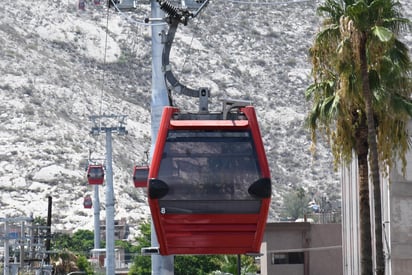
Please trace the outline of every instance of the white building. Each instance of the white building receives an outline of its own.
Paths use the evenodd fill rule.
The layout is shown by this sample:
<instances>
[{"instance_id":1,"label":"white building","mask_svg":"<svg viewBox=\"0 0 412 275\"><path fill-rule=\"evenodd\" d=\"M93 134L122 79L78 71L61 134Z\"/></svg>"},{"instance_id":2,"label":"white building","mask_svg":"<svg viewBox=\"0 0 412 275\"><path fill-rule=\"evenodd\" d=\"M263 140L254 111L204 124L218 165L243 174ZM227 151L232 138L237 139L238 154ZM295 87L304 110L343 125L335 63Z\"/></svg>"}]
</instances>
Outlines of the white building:
<instances>
[{"instance_id":1,"label":"white building","mask_svg":"<svg viewBox=\"0 0 412 275\"><path fill-rule=\"evenodd\" d=\"M383 243L386 255L386 266L385 273L388 275L400 275L411 274L412 266L412 149L406 156L408 163L405 176L402 175L400 161L389 175L389 180L386 178L381 181L382 200ZM360 254L359 225L358 190L358 175L356 157L350 166L342 169L341 173L342 199L342 237L344 274L351 275L355 275L360 274ZM412 132L412 122L410 122L408 127L410 132ZM373 189L370 184L370 194L373 194ZM374 220L372 212L370 220ZM373 211L373 204L370 209Z\"/></svg>"}]
</instances>

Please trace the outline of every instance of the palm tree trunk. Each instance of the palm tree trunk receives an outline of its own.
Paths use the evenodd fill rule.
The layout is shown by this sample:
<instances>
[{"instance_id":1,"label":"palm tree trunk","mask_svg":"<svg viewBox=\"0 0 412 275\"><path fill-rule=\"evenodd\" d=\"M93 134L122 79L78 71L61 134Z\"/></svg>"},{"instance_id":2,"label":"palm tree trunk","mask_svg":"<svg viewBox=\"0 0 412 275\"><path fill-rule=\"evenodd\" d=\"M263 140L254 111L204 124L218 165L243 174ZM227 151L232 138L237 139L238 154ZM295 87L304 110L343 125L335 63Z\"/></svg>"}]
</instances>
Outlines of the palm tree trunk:
<instances>
[{"instance_id":1,"label":"palm tree trunk","mask_svg":"<svg viewBox=\"0 0 412 275\"><path fill-rule=\"evenodd\" d=\"M368 168L367 155L358 155L359 179L359 198L360 220L360 227L361 267L361 275L372 275L372 251L371 234L370 211L369 197L368 174Z\"/></svg>"},{"instance_id":2,"label":"palm tree trunk","mask_svg":"<svg viewBox=\"0 0 412 275\"><path fill-rule=\"evenodd\" d=\"M376 260L376 267L377 275L384 275L385 271L385 263L383 247L382 224L380 179L380 177L376 136L376 132L372 102L372 95L370 89L369 83L366 47L367 37L365 33L361 33L359 48L360 67L362 80L362 88L365 101L365 105L368 129L368 140L370 155L370 162L373 186L374 192L373 191L374 206L375 238Z\"/></svg>"},{"instance_id":3,"label":"palm tree trunk","mask_svg":"<svg viewBox=\"0 0 412 275\"><path fill-rule=\"evenodd\" d=\"M359 197L360 231L361 275L372 275L372 244L371 239L370 204L369 192L368 163L367 155L368 147L366 140L366 138L362 138L362 128L360 128L358 134L361 134L355 138L357 138L357 143L356 148L358 159L359 181Z\"/></svg>"}]
</instances>

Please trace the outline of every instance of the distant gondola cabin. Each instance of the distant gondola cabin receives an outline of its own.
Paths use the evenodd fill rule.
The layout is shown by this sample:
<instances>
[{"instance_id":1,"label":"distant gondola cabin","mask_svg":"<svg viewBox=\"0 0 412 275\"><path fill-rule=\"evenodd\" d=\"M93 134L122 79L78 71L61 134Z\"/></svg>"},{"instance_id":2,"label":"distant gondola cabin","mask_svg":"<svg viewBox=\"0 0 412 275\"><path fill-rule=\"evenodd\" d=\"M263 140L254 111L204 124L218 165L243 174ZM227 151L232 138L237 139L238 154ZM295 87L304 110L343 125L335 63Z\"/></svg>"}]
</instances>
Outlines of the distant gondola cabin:
<instances>
[{"instance_id":1,"label":"distant gondola cabin","mask_svg":"<svg viewBox=\"0 0 412 275\"><path fill-rule=\"evenodd\" d=\"M136 0L118 0L117 3L116 7L121 11L127 11L136 9L137 5Z\"/></svg>"},{"instance_id":2,"label":"distant gondola cabin","mask_svg":"<svg viewBox=\"0 0 412 275\"><path fill-rule=\"evenodd\" d=\"M90 165L89 164L87 173L88 183L92 185L99 185L103 184L104 178L104 170L102 165Z\"/></svg>"},{"instance_id":3,"label":"distant gondola cabin","mask_svg":"<svg viewBox=\"0 0 412 275\"><path fill-rule=\"evenodd\" d=\"M133 178L134 186L137 188L143 187L147 187L148 176L149 172L149 167L147 166L136 166L134 167Z\"/></svg>"},{"instance_id":4,"label":"distant gondola cabin","mask_svg":"<svg viewBox=\"0 0 412 275\"><path fill-rule=\"evenodd\" d=\"M90 195L86 195L84 198L83 204L84 208L88 209L92 208L92 197L91 199Z\"/></svg>"},{"instance_id":5,"label":"distant gondola cabin","mask_svg":"<svg viewBox=\"0 0 412 275\"><path fill-rule=\"evenodd\" d=\"M78 5L79 10L85 10L85 0L79 0Z\"/></svg>"}]
</instances>

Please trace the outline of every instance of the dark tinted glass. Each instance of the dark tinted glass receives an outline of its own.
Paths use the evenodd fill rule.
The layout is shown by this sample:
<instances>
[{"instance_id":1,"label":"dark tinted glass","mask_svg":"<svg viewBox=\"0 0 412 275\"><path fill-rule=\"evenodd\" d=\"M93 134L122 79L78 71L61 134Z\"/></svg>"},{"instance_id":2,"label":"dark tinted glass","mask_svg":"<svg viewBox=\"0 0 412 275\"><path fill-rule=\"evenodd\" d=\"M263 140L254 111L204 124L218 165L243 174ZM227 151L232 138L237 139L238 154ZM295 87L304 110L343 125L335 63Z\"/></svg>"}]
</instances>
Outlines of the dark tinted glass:
<instances>
[{"instance_id":1,"label":"dark tinted glass","mask_svg":"<svg viewBox=\"0 0 412 275\"><path fill-rule=\"evenodd\" d=\"M218 131L171 131L168 135L160 168L158 178L166 183L169 188L169 193L160 200L254 200L248 193L248 188L252 183L260 178L260 173L253 142L249 131L226 132Z\"/></svg>"},{"instance_id":2,"label":"dark tinted glass","mask_svg":"<svg viewBox=\"0 0 412 275\"><path fill-rule=\"evenodd\" d=\"M135 169L133 179L136 181L147 181L148 177L149 170L150 169L141 167L142 168L139 168Z\"/></svg>"},{"instance_id":3,"label":"dark tinted glass","mask_svg":"<svg viewBox=\"0 0 412 275\"><path fill-rule=\"evenodd\" d=\"M302 252L288 252L290 253L284 252L286 253L272 253L272 264L304 264L304 253Z\"/></svg>"},{"instance_id":4,"label":"dark tinted glass","mask_svg":"<svg viewBox=\"0 0 412 275\"><path fill-rule=\"evenodd\" d=\"M94 178L100 178L104 177L104 173L102 168L100 167L91 167L89 170L89 177Z\"/></svg>"}]
</instances>

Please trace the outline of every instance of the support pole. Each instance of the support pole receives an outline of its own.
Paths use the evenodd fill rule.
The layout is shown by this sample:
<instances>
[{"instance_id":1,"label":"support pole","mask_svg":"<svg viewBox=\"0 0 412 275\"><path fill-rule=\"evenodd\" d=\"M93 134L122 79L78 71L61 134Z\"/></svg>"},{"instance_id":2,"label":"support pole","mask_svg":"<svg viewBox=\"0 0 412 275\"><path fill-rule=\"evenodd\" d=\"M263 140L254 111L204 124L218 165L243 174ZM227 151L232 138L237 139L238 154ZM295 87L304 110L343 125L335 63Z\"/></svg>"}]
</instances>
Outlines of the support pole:
<instances>
[{"instance_id":1,"label":"support pole","mask_svg":"<svg viewBox=\"0 0 412 275\"><path fill-rule=\"evenodd\" d=\"M8 221L6 220L4 224L5 239L4 240L4 266L3 264L4 275L9 275L9 236Z\"/></svg>"},{"instance_id":2,"label":"support pole","mask_svg":"<svg viewBox=\"0 0 412 275\"><path fill-rule=\"evenodd\" d=\"M115 260L114 237L114 191L113 184L112 161L112 136L111 129L106 129L106 176L107 174L106 181L106 274L115 274Z\"/></svg>"},{"instance_id":3,"label":"support pole","mask_svg":"<svg viewBox=\"0 0 412 275\"><path fill-rule=\"evenodd\" d=\"M166 87L164 74L162 70L162 54L164 45L161 42L161 33L165 28L166 25L158 24L153 24L152 27L152 91L151 112L151 132L152 136L151 151L151 157L152 157L155 145L163 107L169 105L169 101ZM152 263L152 275L174 275L174 256L151 255ZM151 18L164 18L164 14L156 0L151 0ZM152 220L151 227L151 246L155 248L159 246L154 225Z\"/></svg>"},{"instance_id":4,"label":"support pole","mask_svg":"<svg viewBox=\"0 0 412 275\"><path fill-rule=\"evenodd\" d=\"M23 269L24 263L25 257L24 259L25 253L24 249L25 247L25 241L26 243L25 236L25 224L24 220L21 224L20 233L20 239L21 243L20 244L20 266L19 266L22 271Z\"/></svg>"},{"instance_id":5,"label":"support pole","mask_svg":"<svg viewBox=\"0 0 412 275\"><path fill-rule=\"evenodd\" d=\"M106 274L110 275L115 274L115 250L114 243L115 245L114 224L114 192L113 181L112 158L112 132L116 132L120 135L124 135L128 134L124 126L126 115L102 115L98 116L91 116L90 118L93 122L93 126L91 132L92 135L97 136L100 132L104 132L106 135ZM118 120L118 126L114 127L108 127L102 126L113 120ZM102 120L106 120L106 123L102 123Z\"/></svg>"},{"instance_id":6,"label":"support pole","mask_svg":"<svg viewBox=\"0 0 412 275\"><path fill-rule=\"evenodd\" d=\"M98 185L94 185L94 197L93 201L94 217L94 249L96 249L96 250L100 248L100 210L99 191L99 187ZM98 252L95 252L95 255L92 256L94 256L98 255Z\"/></svg>"},{"instance_id":7,"label":"support pole","mask_svg":"<svg viewBox=\"0 0 412 275\"><path fill-rule=\"evenodd\" d=\"M50 259L51 241L51 232L52 214L52 197L50 196L48 196L48 203L47 222L47 234L45 246L46 252L47 254L45 263L48 265L50 264Z\"/></svg>"}]
</instances>

